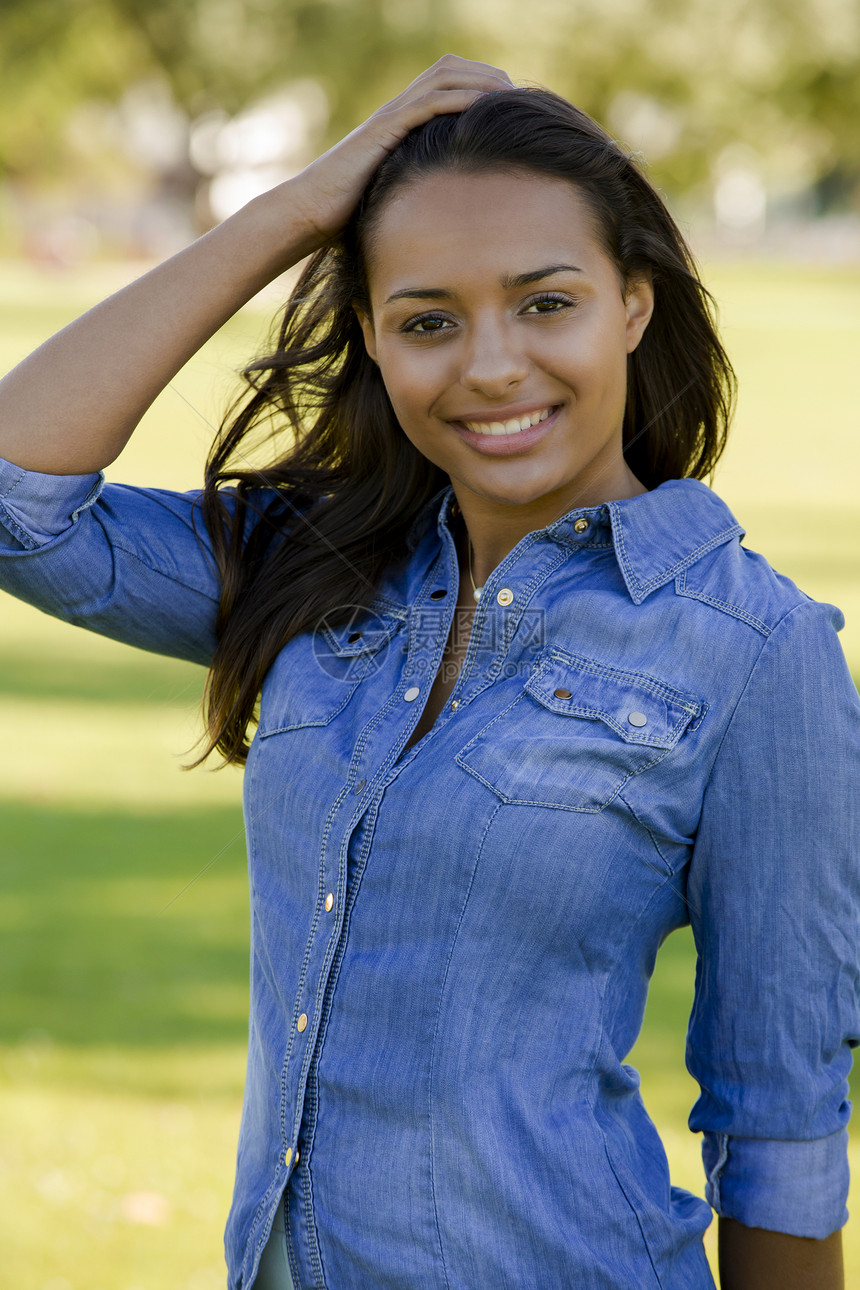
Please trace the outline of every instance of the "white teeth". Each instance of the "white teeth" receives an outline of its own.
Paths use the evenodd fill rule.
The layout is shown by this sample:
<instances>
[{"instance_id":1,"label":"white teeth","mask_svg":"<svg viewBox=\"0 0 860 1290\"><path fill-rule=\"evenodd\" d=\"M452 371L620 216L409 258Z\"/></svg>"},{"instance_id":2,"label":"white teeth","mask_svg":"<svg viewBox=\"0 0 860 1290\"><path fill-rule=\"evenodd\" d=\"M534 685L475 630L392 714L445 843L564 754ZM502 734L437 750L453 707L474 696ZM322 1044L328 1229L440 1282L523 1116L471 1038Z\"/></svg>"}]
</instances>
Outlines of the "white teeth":
<instances>
[{"instance_id":1,"label":"white teeth","mask_svg":"<svg viewBox=\"0 0 860 1290\"><path fill-rule=\"evenodd\" d=\"M487 422L463 422L467 429L477 433L497 436L515 434L532 427L548 418L552 410L550 407L542 410L503 422L499 421Z\"/></svg>"}]
</instances>

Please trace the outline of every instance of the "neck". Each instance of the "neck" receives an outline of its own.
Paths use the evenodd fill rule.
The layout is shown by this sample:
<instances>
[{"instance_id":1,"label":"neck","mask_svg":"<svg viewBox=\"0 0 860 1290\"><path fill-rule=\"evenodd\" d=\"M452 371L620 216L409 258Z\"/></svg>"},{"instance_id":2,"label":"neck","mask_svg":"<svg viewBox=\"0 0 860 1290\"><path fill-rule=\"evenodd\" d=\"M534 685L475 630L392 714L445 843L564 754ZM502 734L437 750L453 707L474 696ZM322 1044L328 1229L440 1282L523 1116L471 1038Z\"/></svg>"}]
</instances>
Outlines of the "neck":
<instances>
[{"instance_id":1,"label":"neck","mask_svg":"<svg viewBox=\"0 0 860 1290\"><path fill-rule=\"evenodd\" d=\"M574 508L597 506L611 500L623 500L649 491L628 471L629 479L606 495L583 490L572 501L569 495L561 496L550 495L519 505L500 504L454 485L455 497L464 521L466 533L462 551L461 567L471 592L472 582L481 589L493 571L527 533L546 527ZM469 576L470 541L471 545L471 580Z\"/></svg>"}]
</instances>

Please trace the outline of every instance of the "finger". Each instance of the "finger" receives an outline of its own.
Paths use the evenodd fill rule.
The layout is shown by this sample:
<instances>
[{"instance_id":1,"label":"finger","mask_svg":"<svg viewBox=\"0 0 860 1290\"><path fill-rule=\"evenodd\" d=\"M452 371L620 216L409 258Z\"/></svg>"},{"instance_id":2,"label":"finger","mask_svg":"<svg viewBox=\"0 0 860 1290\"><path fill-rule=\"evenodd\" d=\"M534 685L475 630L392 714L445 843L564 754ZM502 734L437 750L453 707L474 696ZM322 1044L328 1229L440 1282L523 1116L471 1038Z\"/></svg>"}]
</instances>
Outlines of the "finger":
<instances>
[{"instance_id":1,"label":"finger","mask_svg":"<svg viewBox=\"0 0 860 1290\"><path fill-rule=\"evenodd\" d=\"M472 70L479 73L485 73L500 77L509 83L513 84L507 72L491 64L463 58L456 55L443 55L427 72L432 72L438 69L452 67L461 70Z\"/></svg>"},{"instance_id":2,"label":"finger","mask_svg":"<svg viewBox=\"0 0 860 1290\"><path fill-rule=\"evenodd\" d=\"M459 60L455 63L441 62L425 72L412 84L440 83L445 84L453 77L459 78L468 77L483 80L491 80L499 87L512 88L513 83L509 75L503 70L488 64Z\"/></svg>"},{"instance_id":3,"label":"finger","mask_svg":"<svg viewBox=\"0 0 860 1290\"><path fill-rule=\"evenodd\" d=\"M448 68L441 69L425 82L420 79L413 83L396 98L377 111L382 112L396 111L410 103L419 101L429 93L447 92L459 90L475 92L496 92L513 88L512 84L506 77L486 72L474 72Z\"/></svg>"},{"instance_id":4,"label":"finger","mask_svg":"<svg viewBox=\"0 0 860 1290\"><path fill-rule=\"evenodd\" d=\"M396 111L381 110L375 114L380 131L377 141L387 150L393 148L409 131L436 116L462 112L487 91L477 91L473 89L453 89L429 92L400 106Z\"/></svg>"}]
</instances>

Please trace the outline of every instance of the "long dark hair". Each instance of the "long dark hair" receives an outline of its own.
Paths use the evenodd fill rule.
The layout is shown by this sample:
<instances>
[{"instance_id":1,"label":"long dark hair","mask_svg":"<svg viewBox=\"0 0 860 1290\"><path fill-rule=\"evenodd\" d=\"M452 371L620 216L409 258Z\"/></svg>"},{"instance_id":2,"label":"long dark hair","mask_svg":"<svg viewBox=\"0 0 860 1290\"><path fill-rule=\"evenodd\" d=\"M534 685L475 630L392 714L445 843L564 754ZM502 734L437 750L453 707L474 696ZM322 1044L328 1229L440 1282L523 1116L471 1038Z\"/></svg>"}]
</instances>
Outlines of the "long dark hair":
<instances>
[{"instance_id":1,"label":"long dark hair","mask_svg":"<svg viewBox=\"0 0 860 1290\"><path fill-rule=\"evenodd\" d=\"M656 302L640 344L628 357L623 437L625 461L647 489L669 479L710 475L723 450L736 392L735 376L712 321L713 298L700 281L692 254L659 195L624 149L586 114L546 89L514 89L482 97L460 114L437 117L411 132L378 168L340 239L311 257L285 307L274 351L244 369L248 389L226 416L208 460L202 506L224 584L217 624L218 643L205 694L209 752L217 748L228 761L243 762L263 678L286 641L326 620L333 623L344 605L370 605L384 569L405 552L405 539L419 509L449 480L416 450L399 427L376 365L369 359L354 308L356 301L369 312L366 257L380 212L393 192L435 171L490 172L519 169L570 181L587 200L597 238L625 284L651 274ZM262 435L276 461L254 469L247 454L258 453ZM288 452L273 451L281 429L292 436Z\"/></svg>"}]
</instances>

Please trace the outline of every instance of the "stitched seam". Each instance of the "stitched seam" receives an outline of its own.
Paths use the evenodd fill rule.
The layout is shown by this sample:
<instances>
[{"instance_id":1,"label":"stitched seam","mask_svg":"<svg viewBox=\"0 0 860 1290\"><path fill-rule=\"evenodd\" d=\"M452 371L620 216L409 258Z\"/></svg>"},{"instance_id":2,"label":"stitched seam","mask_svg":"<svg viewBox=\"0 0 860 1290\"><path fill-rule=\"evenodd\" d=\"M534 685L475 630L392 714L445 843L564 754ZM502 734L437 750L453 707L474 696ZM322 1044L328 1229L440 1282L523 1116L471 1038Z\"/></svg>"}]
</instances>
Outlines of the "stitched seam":
<instances>
[{"instance_id":1,"label":"stitched seam","mask_svg":"<svg viewBox=\"0 0 860 1290\"><path fill-rule=\"evenodd\" d=\"M433 1099L433 1072L443 1001L450 965L457 942L464 915L468 905L487 836L496 814L501 809L498 805L488 818L479 842L467 891L464 898L445 964L434 1026L428 1078L428 1126L430 1141L430 1182L435 1224L444 1279L446 1288L450 1288L442 1240L436 1195L434 1168Z\"/></svg>"},{"instance_id":2,"label":"stitched seam","mask_svg":"<svg viewBox=\"0 0 860 1290\"><path fill-rule=\"evenodd\" d=\"M674 877L674 871L670 863L667 858L663 853L654 834L648 824L643 821L639 815L626 798L625 799L620 792L616 795L622 803L627 809L639 826L644 830L665 866L667 877ZM656 872L664 872L654 866Z\"/></svg>"},{"instance_id":3,"label":"stitched seam","mask_svg":"<svg viewBox=\"0 0 860 1290\"><path fill-rule=\"evenodd\" d=\"M708 792L715 768L724 744L732 727L735 718L742 702L751 683L756 670L762 658L770 638L781 625L793 614L798 610L805 608L805 604L798 604L789 609L774 626L764 641L746 679L727 723L722 737L713 759L709 773L702 790L702 800Z\"/></svg>"},{"instance_id":4,"label":"stitched seam","mask_svg":"<svg viewBox=\"0 0 860 1290\"><path fill-rule=\"evenodd\" d=\"M531 599L534 593L558 567L569 559L569 553L562 551L543 564L522 587L515 601L515 611L508 610L504 620L504 627L495 658L488 668L484 681L469 699L473 699L494 681L505 664L510 645L514 638ZM482 647L484 623L489 613L488 606L492 598L482 595L475 613L469 645L458 676L457 685L463 680L463 697L466 698L465 689L476 655ZM522 558L531 548L542 540L542 533L537 531L527 536L518 559Z\"/></svg>"},{"instance_id":5,"label":"stitched seam","mask_svg":"<svg viewBox=\"0 0 860 1290\"><path fill-rule=\"evenodd\" d=\"M486 726L455 756L455 762L481 782L505 803L538 807L560 809L581 813L597 813L605 809L625 787L632 778L657 764L667 756L671 749L659 748L659 755L627 774L612 791L606 800L593 806L574 806L566 803L542 801L509 797L497 786L487 779L477 770L462 759L463 754L479 739L490 726ZM516 700L504 710L506 714L522 696L518 696ZM497 717L489 725L493 725Z\"/></svg>"},{"instance_id":6,"label":"stitched seam","mask_svg":"<svg viewBox=\"0 0 860 1290\"><path fill-rule=\"evenodd\" d=\"M665 583L675 576L676 572L681 572L697 561L716 547L723 544L731 538L743 534L744 530L741 525L735 524L722 531L696 549L689 555L676 562L673 566L650 579L642 588L647 592Z\"/></svg>"},{"instance_id":7,"label":"stitched seam","mask_svg":"<svg viewBox=\"0 0 860 1290\"><path fill-rule=\"evenodd\" d=\"M25 478L27 473L23 469L19 468L19 473L12 480L8 487L4 491L0 492L0 498L7 498L20 484Z\"/></svg>"},{"instance_id":8,"label":"stitched seam","mask_svg":"<svg viewBox=\"0 0 860 1290\"><path fill-rule=\"evenodd\" d=\"M309 1168L305 1167L303 1177L305 1184L305 1216L308 1228L310 1255L315 1284L318 1290L325 1290L325 1285L319 1253L318 1243L313 1216L313 1192L312 1181Z\"/></svg>"},{"instance_id":9,"label":"stitched seam","mask_svg":"<svg viewBox=\"0 0 860 1290\"><path fill-rule=\"evenodd\" d=\"M739 606L735 605L712 596L705 592L692 590L686 586L686 569L676 581L677 594L703 602L735 618L745 622L766 637L770 635L772 629L767 624Z\"/></svg>"},{"instance_id":10,"label":"stitched seam","mask_svg":"<svg viewBox=\"0 0 860 1290\"><path fill-rule=\"evenodd\" d=\"M278 1187L277 1177L269 1186L259 1206L249 1231L245 1257L243 1261L241 1275L243 1284L250 1270L250 1263L253 1261L255 1246L258 1254L262 1252L263 1245L258 1243L258 1238L254 1235L259 1229L263 1215L269 1204L272 1196ZM253 872L253 858L256 853L253 833L246 829L246 842L249 870L249 891L253 916L253 882L250 876ZM293 1032L291 1028L288 1038L287 1049L282 1067L281 1088L281 1105L283 1109L285 1098L285 1077L291 1049ZM246 772L248 779L248 791L250 791L259 759L255 759ZM283 1110L280 1117L283 1125Z\"/></svg>"},{"instance_id":11,"label":"stitched seam","mask_svg":"<svg viewBox=\"0 0 860 1290\"><path fill-rule=\"evenodd\" d=\"M620 548L622 565L630 581L635 585L637 592L643 599L653 590L665 583L716 547L723 544L730 538L744 532L742 526L735 524L724 530L667 569L655 575L645 583L641 583L633 569L625 544L623 526L617 502L609 504L614 518L618 520L617 527L613 522L613 533Z\"/></svg>"},{"instance_id":12,"label":"stitched seam","mask_svg":"<svg viewBox=\"0 0 860 1290\"><path fill-rule=\"evenodd\" d=\"M100 471L97 481L90 490L83 502L71 512L71 520L72 524L76 523L80 515L97 501L105 484L105 479L103 471Z\"/></svg>"},{"instance_id":13,"label":"stitched seam","mask_svg":"<svg viewBox=\"0 0 860 1290\"><path fill-rule=\"evenodd\" d=\"M615 731L625 743L643 746L666 748L663 736L646 734L626 730L612 715L601 708L592 708L579 704L570 704L564 707L562 701L555 705L540 689L530 687L530 682L526 687L526 692L537 699L543 706L557 715L566 716L570 715L583 717L587 719L598 719ZM670 746L673 747L690 718L688 713L686 721L681 715L673 726L667 726L665 739L671 740Z\"/></svg>"},{"instance_id":14,"label":"stitched seam","mask_svg":"<svg viewBox=\"0 0 860 1290\"><path fill-rule=\"evenodd\" d=\"M648 1240L645 1234L640 1216L636 1207L632 1202L625 1187L616 1171L609 1149L604 1128L598 1122L604 1147L606 1158L615 1181L631 1212L636 1222L657 1286L662 1288L663 1283L656 1269Z\"/></svg>"},{"instance_id":15,"label":"stitched seam","mask_svg":"<svg viewBox=\"0 0 860 1290\"><path fill-rule=\"evenodd\" d=\"M722 1172L728 1160L729 1135L725 1133L717 1134L719 1145L719 1155L717 1161L708 1177L708 1182L710 1186L712 1199L711 1203L717 1214L721 1214L720 1180Z\"/></svg>"},{"instance_id":16,"label":"stitched seam","mask_svg":"<svg viewBox=\"0 0 860 1290\"><path fill-rule=\"evenodd\" d=\"M4 517L2 522L4 527L18 540L27 551L35 551L48 544L41 543L22 527L4 504L0 500L0 514Z\"/></svg>"},{"instance_id":17,"label":"stitched seam","mask_svg":"<svg viewBox=\"0 0 860 1290\"><path fill-rule=\"evenodd\" d=\"M312 948L319 925L321 903L318 897L316 904L303 958L293 1009L290 1028L290 1040L292 1041L298 1015L299 1002L307 979ZM308 1042L298 1078L295 1115L291 1137L298 1137L306 1087L316 1041L313 1046ZM319 891L322 887L322 877L329 836L342 801L347 797L349 790L345 785L332 807L327 818L320 849ZM336 953L337 943L332 951L333 928L320 971L320 979L324 976ZM338 890L341 890L341 864L338 858ZM315 1013L314 1021L317 1037L319 1033L319 1014ZM316 1004L319 999L319 981L314 996Z\"/></svg>"},{"instance_id":18,"label":"stitched seam","mask_svg":"<svg viewBox=\"0 0 860 1290\"><path fill-rule=\"evenodd\" d=\"M310 1142L305 1149L311 1154L317 1113L316 1090L316 1072L330 1018L330 1009L325 1011L325 995L328 990L333 1000L348 938L350 920L369 853L375 828L376 809L374 809L361 854L357 865L348 907L344 909L344 916L340 934L332 952L330 945L325 958L331 956L328 969L324 959L319 981L325 980L321 998L318 984L317 1003L319 1022L309 1065L309 1080L311 1099L309 1111L309 1132ZM304 1176L307 1180L306 1197L306 1219L308 1226L310 1253L318 1289L325 1290L325 1282L317 1233L313 1216L312 1181L309 1165L306 1158ZM346 863L343 868L344 882L342 888L346 889ZM347 837L351 836L356 820L347 831ZM341 876L339 864L338 890L340 896ZM341 849L346 859L347 842Z\"/></svg>"},{"instance_id":19,"label":"stitched seam","mask_svg":"<svg viewBox=\"0 0 860 1290\"><path fill-rule=\"evenodd\" d=\"M620 669L591 659L550 646L540 661L535 675L541 674L549 670L547 659L551 657L588 674L613 681L620 680L644 689L665 702L673 703L694 717L699 714L704 701L692 696L687 696L673 687L647 674L631 670Z\"/></svg>"},{"instance_id":20,"label":"stitched seam","mask_svg":"<svg viewBox=\"0 0 860 1290\"><path fill-rule=\"evenodd\" d=\"M290 1219L291 1206L293 1199L289 1185L286 1186L284 1194L284 1221L288 1262L291 1277L294 1283L294 1290L302 1290L301 1281L298 1271L297 1258L292 1239Z\"/></svg>"},{"instance_id":21,"label":"stitched seam","mask_svg":"<svg viewBox=\"0 0 860 1290\"><path fill-rule=\"evenodd\" d=\"M349 702L356 690L367 678L374 659L381 650L390 644L396 634L396 629L392 636L381 643L375 651L364 656L356 656L365 659L363 669L350 686L342 702L329 716L311 721L299 722L273 728L263 728L258 724L258 733L262 739L275 735L301 729L327 725L338 715ZM360 754L366 742L366 737L359 746L353 758L346 787L351 788L353 780L353 769L360 759ZM389 707L388 703L370 722L371 729L380 721L384 712ZM397 691L391 700L398 698Z\"/></svg>"},{"instance_id":22,"label":"stitched seam","mask_svg":"<svg viewBox=\"0 0 860 1290\"><path fill-rule=\"evenodd\" d=\"M487 673L487 682L492 683L503 669L507 661L511 646L534 594L553 573L570 558L570 552L560 551L556 557L540 568L522 588L517 601L517 612L505 614L504 629L497 654Z\"/></svg>"},{"instance_id":23,"label":"stitched seam","mask_svg":"<svg viewBox=\"0 0 860 1290\"><path fill-rule=\"evenodd\" d=\"M336 633L339 629L342 633L348 628L334 629L326 624L323 628L323 634L339 658L358 659L374 656L381 648L392 640L402 624L402 619L398 617L397 622L385 628L372 638L372 642L361 645L357 642L353 648L346 648ZM374 614L375 610L369 609L369 613Z\"/></svg>"}]
</instances>

